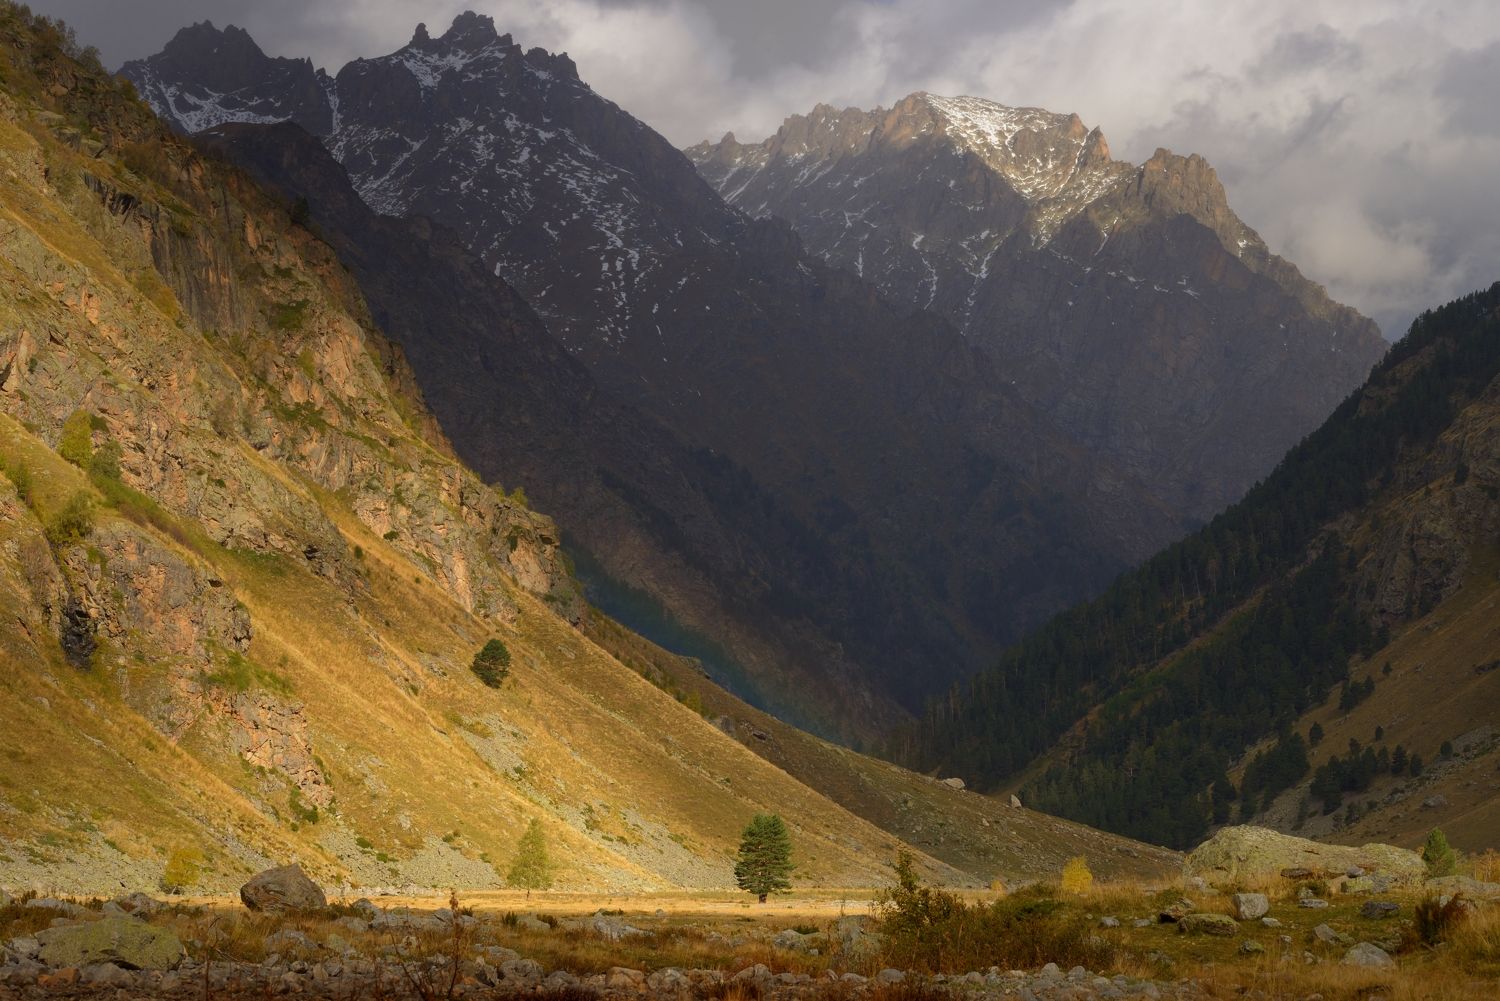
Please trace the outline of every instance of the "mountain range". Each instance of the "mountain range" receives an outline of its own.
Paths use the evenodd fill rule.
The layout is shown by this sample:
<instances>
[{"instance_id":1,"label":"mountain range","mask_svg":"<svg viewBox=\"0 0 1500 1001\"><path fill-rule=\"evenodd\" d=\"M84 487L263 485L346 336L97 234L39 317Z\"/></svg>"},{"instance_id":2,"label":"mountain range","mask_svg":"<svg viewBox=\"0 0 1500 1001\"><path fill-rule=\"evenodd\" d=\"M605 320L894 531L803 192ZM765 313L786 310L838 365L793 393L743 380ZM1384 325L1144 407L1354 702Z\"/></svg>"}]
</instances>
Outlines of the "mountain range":
<instances>
[{"instance_id":1,"label":"mountain range","mask_svg":"<svg viewBox=\"0 0 1500 1001\"><path fill-rule=\"evenodd\" d=\"M730 137L686 151L724 198L754 216L786 219L815 254L864 277L890 299L939 314L992 355L1024 399L1092 453L1111 458L1168 511L1204 522L1240 497L1359 383L1386 347L1374 323L1330 299L1235 216L1215 172L1202 158L1159 150L1142 165L1114 160L1102 132L1066 114L917 92L886 109L838 111L826 105L788 119L773 137L747 146Z\"/></svg>"},{"instance_id":2,"label":"mountain range","mask_svg":"<svg viewBox=\"0 0 1500 1001\"><path fill-rule=\"evenodd\" d=\"M1043 322L999 303L1002 281L964 287L1027 338L977 334L940 277L922 298L885 273L833 255L792 213L744 212L725 201L667 141L585 84L567 56L520 48L486 18L469 12L438 37L419 26L408 45L387 56L355 60L330 77L304 60L267 57L243 31L201 24L183 30L157 55L122 70L165 121L184 132L288 120L319 138L371 210L445 227L526 305L528 339L549 338L586 372L609 414L628 412L660 433L639 450L568 413L527 411L523 419L577 459L561 469L521 439L493 434L481 400L545 394L557 353L535 374L532 356L492 354L491 366L465 375L433 363L421 328L401 340L460 454L488 479L515 476L537 504L557 517L596 601L676 648L697 650L719 678L782 716L848 739L871 739L1070 601L1089 594L1235 497L1358 381L1380 350L1374 328L1254 245L1252 269L1182 207L1216 197L1225 232L1254 237L1230 216L1208 169L1142 172L1153 181L1127 207L1138 216L1111 238L1110 267L1142 274L1191 262L1192 292L1158 292L1102 275L1083 283L1076 299L1091 323ZM985 217L997 246L1036 242L1004 219L1026 212L1021 167L1004 176L986 165L977 133L962 152L914 148L908 160L965 161L995 200ZM1121 192L1090 180L1099 196L1018 261L1057 261ZM914 240L888 219L872 219L874 257ZM1098 141L1087 142L1087 178L1123 178ZM305 192L320 224L339 230L313 191ZM1188 248L1158 263L1160 243Z\"/></svg>"}]
</instances>

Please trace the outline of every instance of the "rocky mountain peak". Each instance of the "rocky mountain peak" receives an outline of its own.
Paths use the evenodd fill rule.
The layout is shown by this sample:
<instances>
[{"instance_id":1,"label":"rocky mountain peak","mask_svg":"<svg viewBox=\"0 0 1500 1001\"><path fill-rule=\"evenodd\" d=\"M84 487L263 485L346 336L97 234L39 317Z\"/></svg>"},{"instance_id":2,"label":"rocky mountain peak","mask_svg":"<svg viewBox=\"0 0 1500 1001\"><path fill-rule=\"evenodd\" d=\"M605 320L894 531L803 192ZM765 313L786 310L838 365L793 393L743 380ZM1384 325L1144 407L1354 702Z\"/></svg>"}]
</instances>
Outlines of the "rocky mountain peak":
<instances>
[{"instance_id":1,"label":"rocky mountain peak","mask_svg":"<svg viewBox=\"0 0 1500 1001\"><path fill-rule=\"evenodd\" d=\"M1008 180L1017 193L1033 202L1057 196L1087 168L1108 164L1108 148L1099 130L1089 131L1077 114L1060 114L1033 107L1013 107L971 96L945 97L918 92L898 103L896 111L909 114L919 106L936 118L937 126L955 147L976 156Z\"/></svg>"},{"instance_id":2,"label":"rocky mountain peak","mask_svg":"<svg viewBox=\"0 0 1500 1001\"><path fill-rule=\"evenodd\" d=\"M181 28L166 45L163 50L166 54L179 58L188 58L204 54L221 53L226 50L250 52L257 57L264 57L264 53L245 30L232 24L220 29L209 19Z\"/></svg>"},{"instance_id":3,"label":"rocky mountain peak","mask_svg":"<svg viewBox=\"0 0 1500 1001\"><path fill-rule=\"evenodd\" d=\"M230 25L220 29L208 20L181 29L155 57L125 62L119 73L132 81L140 94L177 132L194 133L227 122L266 122L292 120L314 134L326 134L332 127L332 108L327 92L332 83L324 72L314 67L309 59L268 56L245 29Z\"/></svg>"},{"instance_id":4,"label":"rocky mountain peak","mask_svg":"<svg viewBox=\"0 0 1500 1001\"><path fill-rule=\"evenodd\" d=\"M273 62L246 31L232 24L220 30L209 19L180 29L163 49L163 57L199 73L198 79L210 86L236 87L240 85L247 74L262 70Z\"/></svg>"},{"instance_id":5,"label":"rocky mountain peak","mask_svg":"<svg viewBox=\"0 0 1500 1001\"><path fill-rule=\"evenodd\" d=\"M494 42L501 41L511 45L510 35L501 37L496 28L492 17L469 10L461 13L455 17L450 27L441 38L442 42L449 46L474 51L482 49Z\"/></svg>"}]
</instances>

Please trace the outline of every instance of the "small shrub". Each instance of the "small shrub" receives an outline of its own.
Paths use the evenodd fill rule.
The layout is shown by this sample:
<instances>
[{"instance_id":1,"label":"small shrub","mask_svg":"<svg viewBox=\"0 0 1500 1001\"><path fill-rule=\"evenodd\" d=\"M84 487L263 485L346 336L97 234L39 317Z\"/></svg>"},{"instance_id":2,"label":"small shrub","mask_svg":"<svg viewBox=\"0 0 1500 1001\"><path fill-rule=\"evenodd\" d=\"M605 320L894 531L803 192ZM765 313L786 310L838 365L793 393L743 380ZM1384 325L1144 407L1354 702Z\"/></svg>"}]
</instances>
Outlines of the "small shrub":
<instances>
[{"instance_id":1,"label":"small shrub","mask_svg":"<svg viewBox=\"0 0 1500 1001\"><path fill-rule=\"evenodd\" d=\"M471 670L486 686L498 689L508 676L511 659L508 649L500 639L490 639L475 656L471 665Z\"/></svg>"},{"instance_id":2,"label":"small shrub","mask_svg":"<svg viewBox=\"0 0 1500 1001\"><path fill-rule=\"evenodd\" d=\"M1474 879L1489 882L1500 882L1500 853L1493 849L1489 849L1471 859Z\"/></svg>"},{"instance_id":3,"label":"small shrub","mask_svg":"<svg viewBox=\"0 0 1500 1001\"><path fill-rule=\"evenodd\" d=\"M11 481L17 494L19 500L24 504L30 505L33 499L34 483L30 468L24 463L18 463L12 466L7 464L4 468L4 472Z\"/></svg>"},{"instance_id":4,"label":"small shrub","mask_svg":"<svg viewBox=\"0 0 1500 1001\"><path fill-rule=\"evenodd\" d=\"M196 885L201 877L201 872L204 859L202 851L195 847L175 849L169 856L159 883L163 892L171 894L180 894Z\"/></svg>"},{"instance_id":5,"label":"small shrub","mask_svg":"<svg viewBox=\"0 0 1500 1001\"><path fill-rule=\"evenodd\" d=\"M279 304L272 307L270 314L270 323L274 330L286 332L298 330L303 327L310 304L308 300L303 299L292 302Z\"/></svg>"},{"instance_id":6,"label":"small shrub","mask_svg":"<svg viewBox=\"0 0 1500 1001\"><path fill-rule=\"evenodd\" d=\"M1424 844L1422 855L1429 877L1453 876L1457 870L1457 856L1447 841L1445 834L1439 828L1434 828L1429 834Z\"/></svg>"},{"instance_id":7,"label":"small shrub","mask_svg":"<svg viewBox=\"0 0 1500 1001\"><path fill-rule=\"evenodd\" d=\"M64 421L57 449L59 455L66 460L83 469L89 469L93 457L92 438L92 423L88 414L81 410L76 410Z\"/></svg>"},{"instance_id":8,"label":"small shrub","mask_svg":"<svg viewBox=\"0 0 1500 1001\"><path fill-rule=\"evenodd\" d=\"M528 889L548 889L552 884L552 868L546 845L545 834L538 819L532 818L518 845L517 854L506 876L506 882L512 887Z\"/></svg>"},{"instance_id":9,"label":"small shrub","mask_svg":"<svg viewBox=\"0 0 1500 1001\"><path fill-rule=\"evenodd\" d=\"M56 546L61 546L87 538L92 533L94 525L93 503L89 495L84 491L78 491L72 495L64 506L53 517L48 524L46 530L49 540Z\"/></svg>"},{"instance_id":10,"label":"small shrub","mask_svg":"<svg viewBox=\"0 0 1500 1001\"><path fill-rule=\"evenodd\" d=\"M969 905L952 893L919 884L909 855L904 855L895 862L897 884L877 897L876 909L885 938L881 962L890 967L948 973L963 972L995 965L1012 968L1035 968L1053 961L1064 967L1079 965L1098 970L1111 965L1114 953L1108 942L1095 935L1082 915L1073 914L1044 887L1030 887L994 903Z\"/></svg>"},{"instance_id":11,"label":"small shrub","mask_svg":"<svg viewBox=\"0 0 1500 1001\"><path fill-rule=\"evenodd\" d=\"M1414 908L1414 921L1409 933L1410 938L1405 944L1418 944L1430 947L1438 945L1446 941L1454 929L1467 915L1469 907L1460 894L1455 894L1444 904L1439 896L1431 895L1418 902Z\"/></svg>"},{"instance_id":12,"label":"small shrub","mask_svg":"<svg viewBox=\"0 0 1500 1001\"><path fill-rule=\"evenodd\" d=\"M289 808L295 818L300 822L315 825L320 821L320 814L318 808L315 804L307 804L302 800L300 790L294 786L289 792Z\"/></svg>"},{"instance_id":13,"label":"small shrub","mask_svg":"<svg viewBox=\"0 0 1500 1001\"><path fill-rule=\"evenodd\" d=\"M1069 860L1063 868L1061 876L1061 888L1063 892L1076 895L1087 894L1093 887L1093 877L1086 860L1082 855Z\"/></svg>"},{"instance_id":14,"label":"small shrub","mask_svg":"<svg viewBox=\"0 0 1500 1001\"><path fill-rule=\"evenodd\" d=\"M121 446L112 439L107 439L94 453L87 467L92 477L116 481L121 478Z\"/></svg>"}]
</instances>

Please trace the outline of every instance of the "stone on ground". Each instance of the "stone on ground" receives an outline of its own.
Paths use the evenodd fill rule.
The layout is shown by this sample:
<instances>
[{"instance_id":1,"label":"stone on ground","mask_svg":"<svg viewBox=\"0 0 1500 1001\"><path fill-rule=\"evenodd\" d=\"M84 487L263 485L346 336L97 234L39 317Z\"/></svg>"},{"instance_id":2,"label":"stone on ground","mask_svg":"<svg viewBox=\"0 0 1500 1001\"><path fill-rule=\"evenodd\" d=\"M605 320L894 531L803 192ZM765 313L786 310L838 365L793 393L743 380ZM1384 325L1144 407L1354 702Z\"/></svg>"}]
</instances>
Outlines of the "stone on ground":
<instances>
[{"instance_id":1,"label":"stone on ground","mask_svg":"<svg viewBox=\"0 0 1500 1001\"><path fill-rule=\"evenodd\" d=\"M1231 906L1236 919L1242 921L1254 920L1265 916L1269 910L1269 900L1265 894L1257 893L1237 893L1231 896Z\"/></svg>"},{"instance_id":2,"label":"stone on ground","mask_svg":"<svg viewBox=\"0 0 1500 1001\"><path fill-rule=\"evenodd\" d=\"M1368 942L1361 942L1348 949L1342 961L1346 965L1362 967L1387 967L1394 966L1395 962L1389 954L1378 946Z\"/></svg>"},{"instance_id":3,"label":"stone on ground","mask_svg":"<svg viewBox=\"0 0 1500 1001\"><path fill-rule=\"evenodd\" d=\"M241 900L249 910L271 913L299 910L319 910L327 907L327 899L322 889L306 875L299 865L293 864L263 871L252 877L240 890Z\"/></svg>"},{"instance_id":4,"label":"stone on ground","mask_svg":"<svg viewBox=\"0 0 1500 1001\"><path fill-rule=\"evenodd\" d=\"M1204 934L1229 937L1234 935L1237 930L1235 921L1227 915L1214 913L1190 913L1181 917L1177 923L1180 932L1187 934Z\"/></svg>"}]
</instances>

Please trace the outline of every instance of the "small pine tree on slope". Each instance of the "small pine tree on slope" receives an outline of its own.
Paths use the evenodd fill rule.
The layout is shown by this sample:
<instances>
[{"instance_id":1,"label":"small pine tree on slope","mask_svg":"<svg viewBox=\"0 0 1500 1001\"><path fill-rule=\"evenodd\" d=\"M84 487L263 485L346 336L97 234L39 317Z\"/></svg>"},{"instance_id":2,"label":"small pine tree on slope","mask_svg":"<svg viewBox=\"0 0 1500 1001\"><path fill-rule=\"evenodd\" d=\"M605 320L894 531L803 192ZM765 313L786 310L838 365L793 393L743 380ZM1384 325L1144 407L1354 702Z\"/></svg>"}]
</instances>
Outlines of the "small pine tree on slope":
<instances>
[{"instance_id":1,"label":"small pine tree on slope","mask_svg":"<svg viewBox=\"0 0 1500 1001\"><path fill-rule=\"evenodd\" d=\"M1438 877L1454 875L1457 868L1457 857L1447 840L1445 835L1440 829L1434 828L1428 835L1422 851L1422 856L1426 864L1429 877Z\"/></svg>"},{"instance_id":2,"label":"small pine tree on slope","mask_svg":"<svg viewBox=\"0 0 1500 1001\"><path fill-rule=\"evenodd\" d=\"M778 814L757 814L744 829L734 871L737 885L742 889L757 896L759 902L764 903L769 894L790 889L789 875L794 869L791 859L791 842L785 823Z\"/></svg>"}]
</instances>

